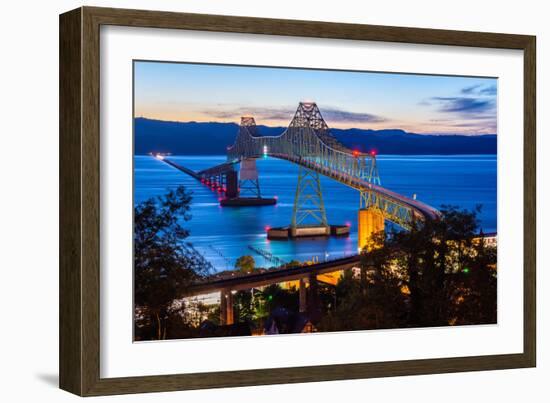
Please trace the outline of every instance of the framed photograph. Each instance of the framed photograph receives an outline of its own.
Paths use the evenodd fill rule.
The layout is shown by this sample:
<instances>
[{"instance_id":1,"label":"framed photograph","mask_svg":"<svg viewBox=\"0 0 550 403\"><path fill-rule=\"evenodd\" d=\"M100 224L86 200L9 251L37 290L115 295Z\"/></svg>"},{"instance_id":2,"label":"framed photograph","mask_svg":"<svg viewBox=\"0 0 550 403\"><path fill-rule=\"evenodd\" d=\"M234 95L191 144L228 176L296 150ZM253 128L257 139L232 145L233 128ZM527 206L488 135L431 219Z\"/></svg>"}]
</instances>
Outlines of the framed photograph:
<instances>
[{"instance_id":1,"label":"framed photograph","mask_svg":"<svg viewBox=\"0 0 550 403\"><path fill-rule=\"evenodd\" d=\"M533 367L536 361L535 290L535 110L535 40L534 36L83 7L60 15L60 388L82 396Z\"/></svg>"}]
</instances>

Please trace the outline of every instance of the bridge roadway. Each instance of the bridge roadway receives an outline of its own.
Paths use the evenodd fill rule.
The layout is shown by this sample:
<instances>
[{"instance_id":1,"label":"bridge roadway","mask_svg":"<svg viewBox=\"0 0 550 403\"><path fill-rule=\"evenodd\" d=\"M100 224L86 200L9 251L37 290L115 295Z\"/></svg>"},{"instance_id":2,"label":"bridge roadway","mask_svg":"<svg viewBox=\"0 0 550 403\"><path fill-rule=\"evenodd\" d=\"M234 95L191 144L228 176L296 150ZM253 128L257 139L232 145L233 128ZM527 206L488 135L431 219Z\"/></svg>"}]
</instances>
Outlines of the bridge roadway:
<instances>
[{"instance_id":1,"label":"bridge roadway","mask_svg":"<svg viewBox=\"0 0 550 403\"><path fill-rule=\"evenodd\" d=\"M317 163L297 157L280 154L269 154L276 158L283 159L316 171L322 174L357 190L362 191L372 191L382 195L386 198L393 201L398 204L403 204L409 206L412 210L421 214L420 219L435 219L440 217L440 212L436 209L426 204L399 194L383 187L369 182L365 180L356 177L347 173L337 171Z\"/></svg>"},{"instance_id":2,"label":"bridge roadway","mask_svg":"<svg viewBox=\"0 0 550 403\"><path fill-rule=\"evenodd\" d=\"M428 219L436 219L440 216L440 212L436 209L420 201L412 199L392 191L388 189L344 172L335 170L325 166L300 157L283 154L269 153L268 156L288 161L306 168L314 170L330 178L361 192L372 191L373 193L383 195L384 199L391 200L397 205L404 205L409 207L412 211L416 213L416 218L421 220ZM218 174L226 170L232 169L232 165L241 162L238 160L221 164L204 170L198 173L199 175L204 174ZM260 158L263 156L259 155L255 158ZM184 168L177 166L180 169Z\"/></svg>"},{"instance_id":3,"label":"bridge roadway","mask_svg":"<svg viewBox=\"0 0 550 403\"><path fill-rule=\"evenodd\" d=\"M201 295L228 290L234 291L245 290L290 281L294 281L314 276L353 268L358 266L360 259L360 255L356 255L348 257L329 261L306 266L302 266L280 269L271 269L264 272L238 275L216 280L193 284L186 293L186 297Z\"/></svg>"},{"instance_id":4,"label":"bridge roadway","mask_svg":"<svg viewBox=\"0 0 550 403\"><path fill-rule=\"evenodd\" d=\"M166 158L162 158L161 161L185 173L198 180L200 180L200 175L199 175L194 171L188 168L182 166Z\"/></svg>"},{"instance_id":5,"label":"bridge roadway","mask_svg":"<svg viewBox=\"0 0 550 403\"><path fill-rule=\"evenodd\" d=\"M421 213L422 217L416 217L421 219L425 218L434 219L438 218L440 214L438 210L426 204L399 194L388 189L361 179L346 173L333 170L325 166L298 157L281 154L268 154L272 157L285 160L305 167L316 171L330 178L340 182L359 191L371 191L384 195L385 198L394 200L398 204L403 204L411 207L412 211L417 211ZM226 162L204 170L197 172L182 166L164 157L162 161L185 173L199 180L203 174L218 175L233 169L232 166L240 161Z\"/></svg>"}]
</instances>

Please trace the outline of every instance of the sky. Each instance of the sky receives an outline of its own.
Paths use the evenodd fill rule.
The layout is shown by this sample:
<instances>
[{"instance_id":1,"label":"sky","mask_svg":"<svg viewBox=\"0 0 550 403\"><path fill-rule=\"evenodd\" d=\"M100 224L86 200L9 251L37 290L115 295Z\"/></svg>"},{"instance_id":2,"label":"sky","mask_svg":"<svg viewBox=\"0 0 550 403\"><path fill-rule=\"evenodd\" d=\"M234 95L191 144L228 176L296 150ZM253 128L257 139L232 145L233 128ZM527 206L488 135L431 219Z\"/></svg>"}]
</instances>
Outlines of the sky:
<instances>
[{"instance_id":1,"label":"sky","mask_svg":"<svg viewBox=\"0 0 550 403\"><path fill-rule=\"evenodd\" d=\"M287 127L300 101L316 102L329 127L339 128L384 129L400 129L410 132L424 134L452 134L475 135L497 133L497 79L490 78L363 72L279 68L138 61L134 63L134 116L170 121L227 122L239 123L241 116L253 116L258 124Z\"/></svg>"}]
</instances>

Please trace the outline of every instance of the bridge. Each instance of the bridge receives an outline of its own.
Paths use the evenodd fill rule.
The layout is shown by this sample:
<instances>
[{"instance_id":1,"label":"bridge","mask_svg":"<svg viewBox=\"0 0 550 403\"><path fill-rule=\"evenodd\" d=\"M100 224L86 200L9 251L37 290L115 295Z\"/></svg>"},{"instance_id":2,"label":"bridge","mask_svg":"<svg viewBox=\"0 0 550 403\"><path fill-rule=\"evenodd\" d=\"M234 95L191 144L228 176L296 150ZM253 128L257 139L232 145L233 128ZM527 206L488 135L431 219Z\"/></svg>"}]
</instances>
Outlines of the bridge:
<instances>
[{"instance_id":1,"label":"bridge","mask_svg":"<svg viewBox=\"0 0 550 403\"><path fill-rule=\"evenodd\" d=\"M409 198L383 187L380 179L375 152L365 153L345 147L332 135L316 104L312 102L301 102L287 129L279 136L262 136L253 117L242 117L235 143L227 149L227 162L198 172L192 171L164 159L168 163L201 181L216 191L225 193L227 198L236 198L246 191L254 198L261 199L259 177L255 160L268 156L291 162L299 167L298 179L290 230L295 235L300 233L311 234L320 229L322 234L328 234L329 228L327 221L320 180L320 176L326 176L359 192L358 221L358 251L371 246L372 235L384 230L386 220L408 230L416 223L441 217L438 210L418 200ZM233 293L239 290L263 287L273 283L298 282L299 288L300 312L315 312L317 281L333 281L341 272L359 266L359 255L350 257L312 265L288 268L283 266L277 269L208 280L192 286L187 296L219 292L221 319L224 324L233 324ZM239 163L239 173L235 168Z\"/></svg>"},{"instance_id":2,"label":"bridge","mask_svg":"<svg viewBox=\"0 0 550 403\"><path fill-rule=\"evenodd\" d=\"M319 306L318 281L335 284L335 277L330 275L358 267L360 262L360 255L352 256L320 263L295 267L286 267L258 272L228 276L217 279L208 278L204 282L194 284L186 293L186 297L216 293L220 293L220 316L222 324L234 324L234 318L233 312L234 306L233 295L237 291L263 287L273 284L288 283L297 283L299 294L299 311L308 313L309 317L315 317Z\"/></svg>"},{"instance_id":3,"label":"bridge","mask_svg":"<svg viewBox=\"0 0 550 403\"><path fill-rule=\"evenodd\" d=\"M206 178L234 171L233 164L241 163L241 177L244 169L248 178L256 179L259 194L258 176L255 164L256 159L268 156L292 162L300 167L293 214L290 229L297 231L301 228L314 227L328 227L319 176L323 175L359 191L358 234L358 246L360 250L365 247L375 232L383 231L385 219L405 229L411 229L413 222L436 219L441 215L438 210L420 201L412 199L382 187L375 152L365 153L347 148L331 135L330 130L315 102L301 102L298 107L287 129L279 136L262 136L259 132L253 117L242 117L237 137L233 145L227 148L227 163L199 172L200 177Z\"/></svg>"}]
</instances>

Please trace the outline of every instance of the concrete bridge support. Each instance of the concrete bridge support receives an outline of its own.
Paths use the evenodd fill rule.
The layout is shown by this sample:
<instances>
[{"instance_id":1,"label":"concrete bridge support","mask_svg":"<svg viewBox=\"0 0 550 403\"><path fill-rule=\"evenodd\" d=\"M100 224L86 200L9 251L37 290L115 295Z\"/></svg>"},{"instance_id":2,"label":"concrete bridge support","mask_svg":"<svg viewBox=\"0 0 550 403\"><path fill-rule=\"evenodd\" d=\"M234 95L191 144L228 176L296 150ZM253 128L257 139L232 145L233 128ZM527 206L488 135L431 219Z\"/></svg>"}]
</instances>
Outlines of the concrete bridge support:
<instances>
[{"instance_id":1,"label":"concrete bridge support","mask_svg":"<svg viewBox=\"0 0 550 403\"><path fill-rule=\"evenodd\" d=\"M231 170L231 171L226 172L225 177L226 175L226 197L232 199L230 198L235 198L239 196L239 186L238 175L236 171Z\"/></svg>"},{"instance_id":2,"label":"concrete bridge support","mask_svg":"<svg viewBox=\"0 0 550 403\"><path fill-rule=\"evenodd\" d=\"M307 312L310 319L314 322L320 319L321 314L320 309L319 293L318 286L318 282L316 274L312 273L308 277L309 283L309 288L307 294Z\"/></svg>"},{"instance_id":3,"label":"concrete bridge support","mask_svg":"<svg viewBox=\"0 0 550 403\"><path fill-rule=\"evenodd\" d=\"M222 289L220 297L220 320L222 325L232 325L234 322L233 296L233 295L230 289Z\"/></svg>"},{"instance_id":4,"label":"concrete bridge support","mask_svg":"<svg viewBox=\"0 0 550 403\"><path fill-rule=\"evenodd\" d=\"M384 231L384 214L377 208L372 206L365 209L360 209L358 215L358 248L359 252L365 248L371 248L377 246L373 244L373 235Z\"/></svg>"},{"instance_id":5,"label":"concrete bridge support","mask_svg":"<svg viewBox=\"0 0 550 403\"><path fill-rule=\"evenodd\" d=\"M299 312L304 313L307 311L307 293L306 282L304 278L303 278L299 280Z\"/></svg>"}]
</instances>

